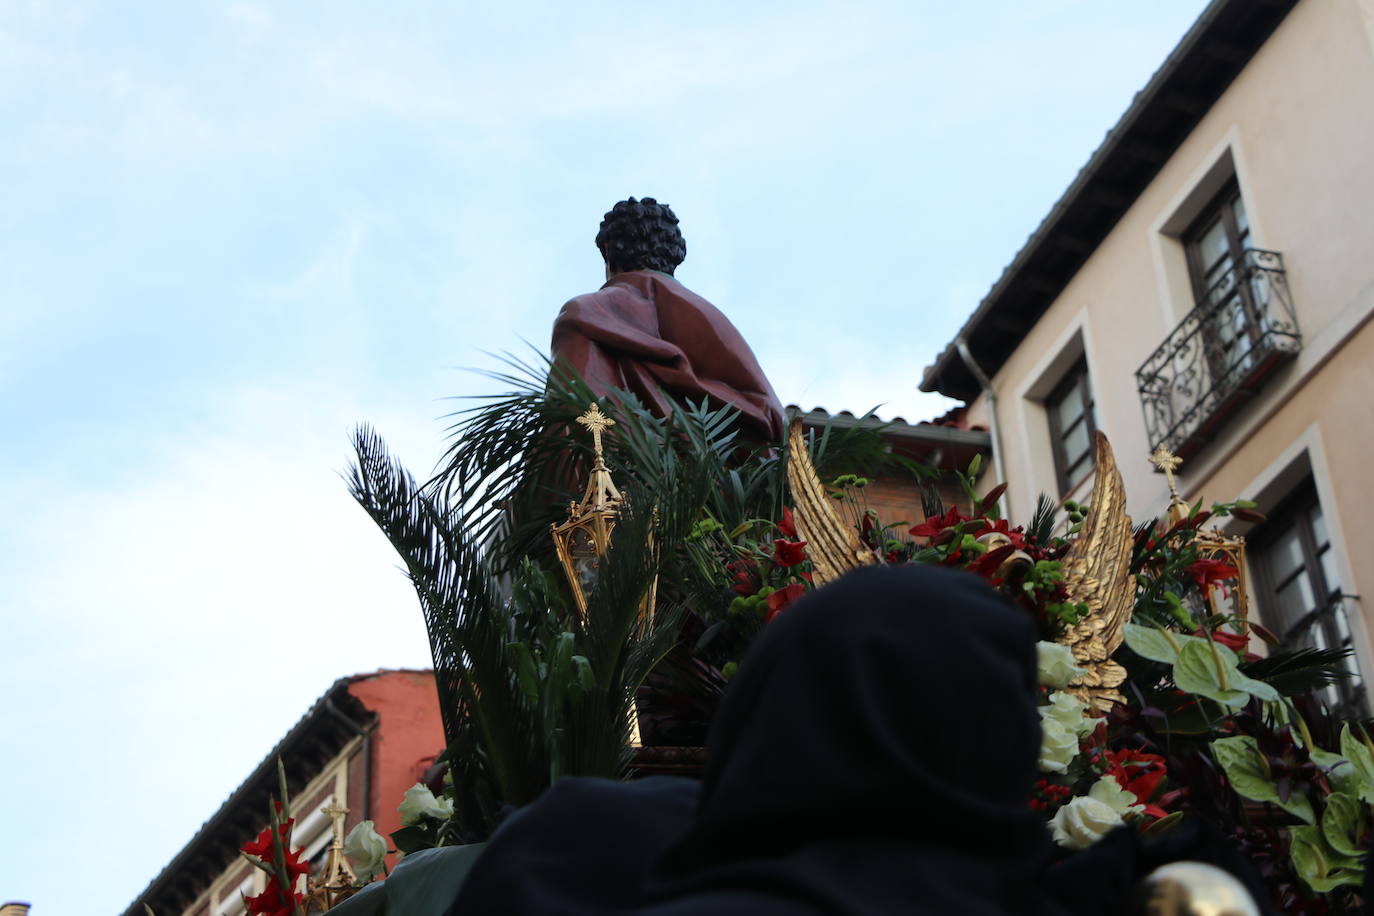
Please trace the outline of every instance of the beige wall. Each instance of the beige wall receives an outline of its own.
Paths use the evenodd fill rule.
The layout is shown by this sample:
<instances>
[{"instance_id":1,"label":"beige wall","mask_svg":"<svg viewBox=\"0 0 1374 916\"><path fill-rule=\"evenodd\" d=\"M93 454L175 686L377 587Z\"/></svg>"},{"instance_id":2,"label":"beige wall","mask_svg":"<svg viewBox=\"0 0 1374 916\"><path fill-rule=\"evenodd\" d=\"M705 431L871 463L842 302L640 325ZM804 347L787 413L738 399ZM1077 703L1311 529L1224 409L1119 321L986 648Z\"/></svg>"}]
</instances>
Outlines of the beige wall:
<instances>
[{"instance_id":1,"label":"beige wall","mask_svg":"<svg viewBox=\"0 0 1374 916\"><path fill-rule=\"evenodd\" d=\"M1374 482L1359 476L1362 465L1374 463L1374 332L1367 325L1374 303L1374 0L1302 0L1185 141L993 379L1013 518L1027 520L1039 492L1057 492L1047 422L1041 400L1079 353L1086 354L1100 428L1111 438L1126 483L1132 516L1141 519L1162 512L1167 500L1163 479L1145 462L1150 449L1134 372L1193 305L1179 232L1227 177L1235 174L1251 221L1253 245L1282 253L1303 340L1303 351L1182 470L1185 495L1216 500L1277 493L1284 469L1309 461L1346 565L1348 592L1374 595L1374 568L1361 570L1374 556ZM969 421L986 424L989 405L979 398ZM1362 660L1366 674L1374 670L1366 640Z\"/></svg>"}]
</instances>

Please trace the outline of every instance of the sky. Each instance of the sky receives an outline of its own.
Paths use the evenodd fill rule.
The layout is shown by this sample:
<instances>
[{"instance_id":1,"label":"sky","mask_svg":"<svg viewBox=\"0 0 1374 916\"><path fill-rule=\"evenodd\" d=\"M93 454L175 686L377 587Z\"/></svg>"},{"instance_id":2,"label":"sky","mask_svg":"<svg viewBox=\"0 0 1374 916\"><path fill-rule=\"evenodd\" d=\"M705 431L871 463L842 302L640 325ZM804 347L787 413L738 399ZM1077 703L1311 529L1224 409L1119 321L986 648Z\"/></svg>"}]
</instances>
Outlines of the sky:
<instances>
[{"instance_id":1,"label":"sky","mask_svg":"<svg viewBox=\"0 0 1374 916\"><path fill-rule=\"evenodd\" d=\"M429 665L422 617L387 543L345 492L349 430L367 421L422 478L443 452L453 399L501 391L485 376L502 354L543 352L559 305L604 280L593 240L602 213L625 196L654 196L676 209L690 252L677 277L726 311L751 343L783 402L924 420L953 403L915 390L922 370L949 340L1204 6L1203 0L1157 0L1149 5L1094 0L642 2L268 2L0 0L0 684L0 899L32 902L34 916L120 913L336 677L381 668Z\"/></svg>"}]
</instances>

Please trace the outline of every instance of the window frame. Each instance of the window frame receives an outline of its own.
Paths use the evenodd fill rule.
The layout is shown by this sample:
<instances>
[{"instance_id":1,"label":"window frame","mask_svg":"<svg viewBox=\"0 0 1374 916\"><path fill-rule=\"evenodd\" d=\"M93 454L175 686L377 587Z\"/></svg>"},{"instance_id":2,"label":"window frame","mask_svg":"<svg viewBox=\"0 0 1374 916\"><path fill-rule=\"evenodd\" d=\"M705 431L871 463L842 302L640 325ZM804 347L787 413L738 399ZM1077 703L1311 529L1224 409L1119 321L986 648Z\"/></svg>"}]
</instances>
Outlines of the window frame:
<instances>
[{"instance_id":1,"label":"window frame","mask_svg":"<svg viewBox=\"0 0 1374 916\"><path fill-rule=\"evenodd\" d=\"M1274 608L1277 614L1279 591L1305 573L1318 606L1308 609L1294 620L1271 619L1284 650L1308 645L1306 633L1314 627L1320 628L1323 641L1331 648L1350 648L1349 666L1359 679L1359 686L1352 686L1349 680L1338 680L1331 685L1340 701L1332 705L1327 697L1322 697L1336 715L1367 717L1367 685L1355 653L1354 636L1347 621L1347 637L1341 638L1334 615L1345 612L1341 587L1328 582L1311 520L1312 509L1320 509L1326 532L1325 552L1336 550L1328 515L1320 500L1314 479L1308 475L1268 513L1268 520L1248 538L1254 550L1256 572L1261 586L1262 609ZM1290 530L1295 531L1301 556L1301 565L1282 580L1276 575L1274 549L1281 537Z\"/></svg>"},{"instance_id":2,"label":"window frame","mask_svg":"<svg viewBox=\"0 0 1374 916\"><path fill-rule=\"evenodd\" d=\"M1232 176L1206 203L1179 236L1183 246L1196 309L1206 305L1220 313L1226 311L1222 304L1232 295L1238 300L1244 317L1243 335L1247 340L1245 352L1258 343L1263 333L1263 317L1256 303L1250 280L1245 252L1254 247L1252 236L1243 242L1235 213L1235 203L1245 207L1245 201L1236 178ZM1230 265L1229 270L1208 283L1209 265L1203 261L1200 244L1205 232L1218 219L1222 223ZM1240 360L1223 358L1212 350L1218 347L1222 337L1211 320L1202 323L1204 335L1209 344L1208 364L1214 379L1224 378ZM1223 296L1213 301L1214 292L1229 274L1233 288ZM1247 234L1252 234L1247 209Z\"/></svg>"},{"instance_id":3,"label":"window frame","mask_svg":"<svg viewBox=\"0 0 1374 916\"><path fill-rule=\"evenodd\" d=\"M1095 461L1092 445L1093 435L1097 428L1095 416L1095 402L1085 353L1079 357L1065 372L1044 400L1044 406L1047 414L1057 482L1061 498L1092 474L1090 470L1071 484L1068 477L1071 470L1064 440L1073 425L1067 429L1061 428L1058 408L1071 394L1073 389L1080 380L1081 420L1087 427L1089 446L1086 459L1091 469Z\"/></svg>"}]
</instances>

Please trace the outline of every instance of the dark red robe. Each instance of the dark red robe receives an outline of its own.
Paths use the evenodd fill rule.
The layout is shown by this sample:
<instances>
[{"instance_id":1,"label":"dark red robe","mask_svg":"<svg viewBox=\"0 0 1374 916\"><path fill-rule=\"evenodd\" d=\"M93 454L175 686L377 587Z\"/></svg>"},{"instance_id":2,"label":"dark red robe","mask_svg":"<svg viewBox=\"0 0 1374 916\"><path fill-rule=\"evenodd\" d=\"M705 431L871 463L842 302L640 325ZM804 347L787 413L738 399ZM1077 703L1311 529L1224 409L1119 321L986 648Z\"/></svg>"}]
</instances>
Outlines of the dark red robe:
<instances>
[{"instance_id":1,"label":"dark red robe","mask_svg":"<svg viewBox=\"0 0 1374 916\"><path fill-rule=\"evenodd\" d=\"M650 269L615 274L599 291L574 298L564 305L554 324L551 346L553 361L580 374L599 396L614 388L631 391L650 409L662 417L671 413L674 400L696 402L705 397L713 407L728 405L740 409L740 434L757 442L780 442L784 424L781 404L746 341L721 311L668 275Z\"/></svg>"}]
</instances>

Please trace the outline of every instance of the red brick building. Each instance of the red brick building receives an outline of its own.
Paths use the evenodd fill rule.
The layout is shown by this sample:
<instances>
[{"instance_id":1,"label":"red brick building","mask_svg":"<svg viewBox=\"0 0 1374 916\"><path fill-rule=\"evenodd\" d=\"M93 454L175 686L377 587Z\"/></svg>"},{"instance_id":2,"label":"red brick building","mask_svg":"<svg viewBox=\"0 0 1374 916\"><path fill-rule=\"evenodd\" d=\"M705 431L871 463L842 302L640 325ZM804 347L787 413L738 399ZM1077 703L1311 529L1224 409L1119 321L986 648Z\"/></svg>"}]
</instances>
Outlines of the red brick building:
<instances>
[{"instance_id":1,"label":"red brick building","mask_svg":"<svg viewBox=\"0 0 1374 916\"><path fill-rule=\"evenodd\" d=\"M331 823L322 810L336 797L348 807L347 830L363 819L373 820L383 837L401 827L397 807L407 789L423 777L445 744L432 671L424 670L383 670L342 678L333 683L153 881L124 911L125 916L145 916L145 903L160 916L238 916L244 912L242 895L260 893L265 880L262 872L244 861L237 850L263 828L269 795L276 793L278 757L285 767L296 825L293 839L317 868L329 846Z\"/></svg>"}]
</instances>

